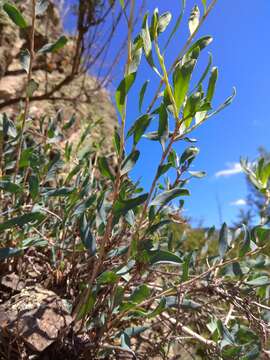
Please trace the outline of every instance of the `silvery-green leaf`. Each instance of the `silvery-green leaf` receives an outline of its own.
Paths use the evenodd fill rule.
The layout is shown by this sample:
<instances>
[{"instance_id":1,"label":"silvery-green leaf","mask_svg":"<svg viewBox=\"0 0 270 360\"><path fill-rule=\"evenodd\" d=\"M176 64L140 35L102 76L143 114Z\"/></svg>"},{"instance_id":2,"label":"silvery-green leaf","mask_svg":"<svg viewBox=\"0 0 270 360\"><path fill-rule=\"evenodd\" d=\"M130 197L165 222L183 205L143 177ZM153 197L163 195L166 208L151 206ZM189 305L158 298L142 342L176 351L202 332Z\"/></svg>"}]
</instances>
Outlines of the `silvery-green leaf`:
<instances>
[{"instance_id":1,"label":"silvery-green leaf","mask_svg":"<svg viewBox=\"0 0 270 360\"><path fill-rule=\"evenodd\" d=\"M28 73L29 73L30 61L30 53L28 49L24 49L20 52L19 59L20 57L20 62L23 69Z\"/></svg>"},{"instance_id":2,"label":"silvery-green leaf","mask_svg":"<svg viewBox=\"0 0 270 360\"><path fill-rule=\"evenodd\" d=\"M26 93L27 97L32 97L33 93L39 88L39 84L33 79L31 79L28 83L26 89Z\"/></svg>"},{"instance_id":3,"label":"silvery-green leaf","mask_svg":"<svg viewBox=\"0 0 270 360\"><path fill-rule=\"evenodd\" d=\"M191 12L189 19L189 23L188 23L191 36L194 32L195 32L199 24L200 18L200 11L198 6L196 5L195 5Z\"/></svg>"},{"instance_id":4,"label":"silvery-green leaf","mask_svg":"<svg viewBox=\"0 0 270 360\"><path fill-rule=\"evenodd\" d=\"M36 15L40 15L45 14L43 13L47 10L49 3L49 1L47 0L38 0L36 4L36 9L35 7Z\"/></svg>"}]
</instances>

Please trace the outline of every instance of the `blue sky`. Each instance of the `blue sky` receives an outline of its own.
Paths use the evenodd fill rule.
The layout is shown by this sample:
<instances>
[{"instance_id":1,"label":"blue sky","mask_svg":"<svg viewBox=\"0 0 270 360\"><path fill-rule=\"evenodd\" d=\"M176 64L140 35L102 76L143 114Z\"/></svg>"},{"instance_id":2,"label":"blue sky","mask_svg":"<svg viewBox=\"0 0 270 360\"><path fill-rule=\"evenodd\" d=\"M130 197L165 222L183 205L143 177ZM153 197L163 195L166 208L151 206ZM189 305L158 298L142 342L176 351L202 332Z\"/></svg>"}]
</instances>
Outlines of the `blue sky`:
<instances>
[{"instance_id":1,"label":"blue sky","mask_svg":"<svg viewBox=\"0 0 270 360\"><path fill-rule=\"evenodd\" d=\"M203 170L207 172L207 177L199 180L195 179L190 182L189 187L193 196L186 199L185 214L192 217L195 223L200 220L207 226L220 224L220 220L231 223L239 211L240 199L244 199L246 195L246 183L243 174L239 173L237 164L241 155L252 159L256 156L258 147L262 145L269 148L269 85L270 75L269 58L270 54L269 45L269 26L270 0L261 0L256 2L249 0L219 0L214 10L197 36L210 35L214 36L214 42L207 48L213 55L214 63L219 69L219 77L214 105L221 103L231 94L233 85L237 90L237 96L231 106L207 122L191 136L198 139L197 145L200 149L200 153L195 162L192 170ZM132 174L134 179L140 178L143 186L148 189L151 183L155 167L159 160L161 152L158 144L143 139L139 147L142 155ZM129 96L127 129L138 116L138 93L144 81L149 78L150 84L145 101L151 100L158 79L143 61L135 86ZM176 36L167 51L166 59L169 66L176 53L180 51L183 44L188 35L187 21L190 10L196 2L188 0L186 15ZM147 8L151 13L155 7L159 8L160 13L168 10L172 12L173 19L177 19L180 9L181 0L146 0ZM111 52L112 57L116 47L123 39L126 29L123 22L114 40ZM111 90L117 87L123 72L123 61L118 66ZM177 145L176 150L180 153L188 144ZM201 65L207 60L207 51L205 51ZM221 206L218 212L218 201ZM233 205L238 200L239 205ZM197 5L202 5L198 0ZM162 38L167 38L165 33Z\"/></svg>"}]
</instances>

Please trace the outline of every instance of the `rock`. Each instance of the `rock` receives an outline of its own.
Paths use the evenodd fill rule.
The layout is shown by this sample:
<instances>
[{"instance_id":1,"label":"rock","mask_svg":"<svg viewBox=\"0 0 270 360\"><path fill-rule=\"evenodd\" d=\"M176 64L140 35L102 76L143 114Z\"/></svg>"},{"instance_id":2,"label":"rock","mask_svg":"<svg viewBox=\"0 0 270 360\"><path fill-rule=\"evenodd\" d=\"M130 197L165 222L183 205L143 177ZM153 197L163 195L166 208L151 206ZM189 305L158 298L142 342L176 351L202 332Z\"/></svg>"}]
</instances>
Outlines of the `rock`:
<instances>
[{"instance_id":1,"label":"rock","mask_svg":"<svg viewBox=\"0 0 270 360\"><path fill-rule=\"evenodd\" d=\"M18 336L28 347L36 352L42 352L49 346L58 339L59 335L68 328L71 323L72 319L68 312L64 301L53 292L45 289L39 286L35 286L35 287L22 289L21 293L14 296L4 304L0 306L0 327L3 333L8 333L10 337Z\"/></svg>"},{"instance_id":2,"label":"rock","mask_svg":"<svg viewBox=\"0 0 270 360\"><path fill-rule=\"evenodd\" d=\"M20 280L19 276L14 273L13 273L6 275L1 278L0 283L3 286L14 291L21 291L25 285L23 281Z\"/></svg>"}]
</instances>

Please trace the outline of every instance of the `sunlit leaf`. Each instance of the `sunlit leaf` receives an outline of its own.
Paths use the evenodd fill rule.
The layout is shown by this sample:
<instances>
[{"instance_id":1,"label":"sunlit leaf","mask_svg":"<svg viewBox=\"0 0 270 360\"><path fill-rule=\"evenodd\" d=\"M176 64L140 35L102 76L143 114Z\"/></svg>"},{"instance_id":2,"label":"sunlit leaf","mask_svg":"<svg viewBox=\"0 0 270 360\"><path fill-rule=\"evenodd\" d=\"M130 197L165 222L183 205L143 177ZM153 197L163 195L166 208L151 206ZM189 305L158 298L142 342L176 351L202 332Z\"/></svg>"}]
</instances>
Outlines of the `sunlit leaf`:
<instances>
[{"instance_id":1,"label":"sunlit leaf","mask_svg":"<svg viewBox=\"0 0 270 360\"><path fill-rule=\"evenodd\" d=\"M207 93L206 97L207 101L211 102L213 98L215 90L215 88L218 76L218 69L215 67L214 67L211 72L211 73L208 85Z\"/></svg>"},{"instance_id":2,"label":"sunlit leaf","mask_svg":"<svg viewBox=\"0 0 270 360\"><path fill-rule=\"evenodd\" d=\"M98 159L98 163L99 169L101 173L104 177L111 178L109 179L114 180L114 176L111 170L106 157L99 157Z\"/></svg>"},{"instance_id":3,"label":"sunlit leaf","mask_svg":"<svg viewBox=\"0 0 270 360\"><path fill-rule=\"evenodd\" d=\"M123 116L123 112L126 99L128 93L135 80L136 76L136 73L131 73L125 77L120 83L116 91L115 97L116 103L117 108L121 116Z\"/></svg>"},{"instance_id":4,"label":"sunlit leaf","mask_svg":"<svg viewBox=\"0 0 270 360\"><path fill-rule=\"evenodd\" d=\"M111 284L115 283L118 279L118 275L111 271L104 271L97 279L97 283L100 284Z\"/></svg>"},{"instance_id":5,"label":"sunlit leaf","mask_svg":"<svg viewBox=\"0 0 270 360\"><path fill-rule=\"evenodd\" d=\"M19 27L22 28L26 28L28 25L25 19L21 13L15 6L8 3L5 3L3 7L4 11L6 12L9 17L13 22L15 24Z\"/></svg>"},{"instance_id":6,"label":"sunlit leaf","mask_svg":"<svg viewBox=\"0 0 270 360\"><path fill-rule=\"evenodd\" d=\"M124 161L121 170L121 176L125 175L126 174L130 171L132 170L136 163L139 157L140 153L138 150L133 150L129 155Z\"/></svg>"},{"instance_id":7,"label":"sunlit leaf","mask_svg":"<svg viewBox=\"0 0 270 360\"><path fill-rule=\"evenodd\" d=\"M157 29L158 33L161 33L165 31L170 22L172 18L172 16L170 12L166 12L162 14L161 14L158 20Z\"/></svg>"},{"instance_id":8,"label":"sunlit leaf","mask_svg":"<svg viewBox=\"0 0 270 360\"><path fill-rule=\"evenodd\" d=\"M41 54L48 53L54 53L61 49L67 44L68 40L68 38L67 37L63 35L64 36L59 37L54 43L50 43L43 46L43 47L37 52Z\"/></svg>"},{"instance_id":9,"label":"sunlit leaf","mask_svg":"<svg viewBox=\"0 0 270 360\"><path fill-rule=\"evenodd\" d=\"M196 60L192 59L184 64L185 65L178 64L175 69L173 74L174 96L175 101L176 103L178 113L183 103L189 88L189 85L192 73L196 63Z\"/></svg>"},{"instance_id":10,"label":"sunlit leaf","mask_svg":"<svg viewBox=\"0 0 270 360\"><path fill-rule=\"evenodd\" d=\"M142 87L140 91L139 98L139 109L140 113L142 109L142 106L146 90L147 90L147 87L149 83L149 80L146 80Z\"/></svg>"},{"instance_id":11,"label":"sunlit leaf","mask_svg":"<svg viewBox=\"0 0 270 360\"><path fill-rule=\"evenodd\" d=\"M145 284L141 285L134 290L129 299L129 301L136 304L140 304L142 302L150 296L150 290Z\"/></svg>"},{"instance_id":12,"label":"sunlit leaf","mask_svg":"<svg viewBox=\"0 0 270 360\"><path fill-rule=\"evenodd\" d=\"M171 264L178 265L182 263L182 261L180 257L168 251L160 250L150 250L152 251L148 251L147 253L149 257L149 261L151 265L162 263L163 264Z\"/></svg>"},{"instance_id":13,"label":"sunlit leaf","mask_svg":"<svg viewBox=\"0 0 270 360\"><path fill-rule=\"evenodd\" d=\"M113 208L113 211L116 216L124 215L130 210L131 210L144 203L148 197L148 195L147 193L137 197L125 200L117 200Z\"/></svg>"},{"instance_id":14,"label":"sunlit leaf","mask_svg":"<svg viewBox=\"0 0 270 360\"><path fill-rule=\"evenodd\" d=\"M135 146L139 141L148 127L152 118L150 115L146 114L137 119L134 124L130 129L127 134L127 137L129 137L133 135L134 143Z\"/></svg>"},{"instance_id":15,"label":"sunlit leaf","mask_svg":"<svg viewBox=\"0 0 270 360\"><path fill-rule=\"evenodd\" d=\"M180 196L186 196L190 195L189 191L186 189L179 188L175 188L171 190L167 190L156 196L152 202L151 202L150 206L163 206L165 205L174 199Z\"/></svg>"},{"instance_id":16,"label":"sunlit leaf","mask_svg":"<svg viewBox=\"0 0 270 360\"><path fill-rule=\"evenodd\" d=\"M199 24L200 18L200 11L198 6L196 5L195 5L191 12L189 19L188 25L189 25L190 34L192 35L196 30Z\"/></svg>"}]
</instances>

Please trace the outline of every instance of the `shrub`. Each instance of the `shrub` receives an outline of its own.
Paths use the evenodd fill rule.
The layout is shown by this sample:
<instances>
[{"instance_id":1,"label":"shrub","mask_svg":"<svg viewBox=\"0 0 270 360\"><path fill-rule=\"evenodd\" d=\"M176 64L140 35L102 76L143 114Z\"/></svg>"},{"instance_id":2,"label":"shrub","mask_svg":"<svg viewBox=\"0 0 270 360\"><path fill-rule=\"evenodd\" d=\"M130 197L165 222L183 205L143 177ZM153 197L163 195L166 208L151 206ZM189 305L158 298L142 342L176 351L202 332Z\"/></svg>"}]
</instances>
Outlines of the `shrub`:
<instances>
[{"instance_id":1,"label":"shrub","mask_svg":"<svg viewBox=\"0 0 270 360\"><path fill-rule=\"evenodd\" d=\"M0 117L1 150L0 154L1 174L1 243L0 256L4 269L14 270L23 278L23 264L32 248L43 259L44 273L40 280L43 285L51 288L68 301L74 319L70 331L77 336L84 334L86 342L75 352L79 358L114 358L122 352L135 358L173 358L173 353L186 352L187 357L235 359L254 359L267 354L269 279L267 267L269 229L259 225L251 231L244 226L233 232L224 224L218 234L213 228L208 230L196 249L183 243L183 237L177 237L177 226L186 227L180 212L184 196L189 196L188 183L192 178L201 178L205 173L190 171L190 167L199 152L188 135L229 104L235 95L230 97L216 110L211 109L218 73L217 68L212 66L212 57L199 80L192 88L191 79L204 49L213 41L209 35L193 40L216 2L204 5L204 13L200 19L199 8L195 5L189 20L190 36L171 67L167 67L159 39L166 34L171 17L169 12L162 14L155 10L149 23L148 14L144 16L141 30L137 36L133 37L134 1L130 1L128 15L128 53L125 74L116 91L115 100L121 126L114 136L116 167L107 155L100 155L99 144L89 147L87 143L94 125L88 125L76 146L67 141L64 149L59 141L72 124L72 119L65 124L59 115L52 119L45 115L38 119L29 119L29 105L37 85L32 77L31 64L35 56L33 40L35 11L33 9L31 49L24 52L22 64L28 75L24 110L16 116L16 123L4 113ZM147 109L134 123L126 132L126 112L128 91L138 79L140 62L142 55L159 79L158 91ZM161 143L162 154L149 192L145 192L138 183L131 180L129 174L140 156L137 146L142 137ZM15 25L25 26L23 15L7 2L3 7ZM48 45L41 51L56 51L66 44L62 37L57 43ZM178 142L191 143L180 155L177 151ZM147 133L147 129L158 118L157 131ZM139 97L142 106L147 86L144 82ZM133 145L130 153L126 153L126 143L130 137ZM174 175L173 181L165 176L169 171ZM179 207L175 208L175 201L180 198ZM172 39L177 27L167 38Z\"/></svg>"}]
</instances>

